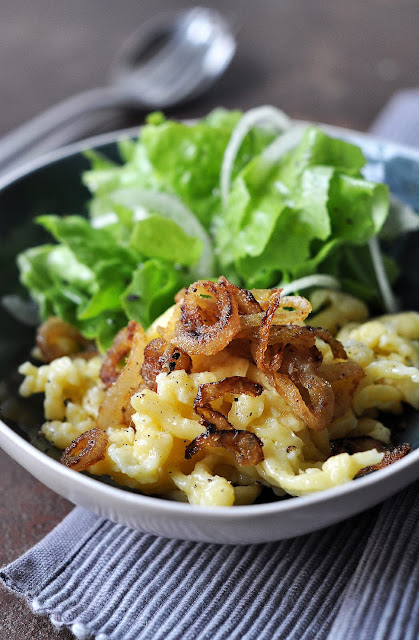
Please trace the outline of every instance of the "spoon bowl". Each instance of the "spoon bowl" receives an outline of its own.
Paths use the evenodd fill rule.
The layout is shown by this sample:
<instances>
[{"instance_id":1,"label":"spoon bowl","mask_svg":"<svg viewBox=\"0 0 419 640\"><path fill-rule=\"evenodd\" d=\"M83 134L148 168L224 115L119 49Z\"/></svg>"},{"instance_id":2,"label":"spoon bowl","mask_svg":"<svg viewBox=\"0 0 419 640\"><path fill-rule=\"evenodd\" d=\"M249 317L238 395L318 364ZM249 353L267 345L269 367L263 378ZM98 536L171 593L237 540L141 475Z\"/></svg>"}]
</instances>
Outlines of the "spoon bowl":
<instances>
[{"instance_id":1,"label":"spoon bowl","mask_svg":"<svg viewBox=\"0 0 419 640\"><path fill-rule=\"evenodd\" d=\"M166 108L196 96L209 89L225 71L233 58L236 48L236 44L231 24L224 16L212 9L196 7L184 12L167 14L148 21L130 36L117 53L110 70L111 84L124 90L142 105L151 108Z\"/></svg>"}]
</instances>

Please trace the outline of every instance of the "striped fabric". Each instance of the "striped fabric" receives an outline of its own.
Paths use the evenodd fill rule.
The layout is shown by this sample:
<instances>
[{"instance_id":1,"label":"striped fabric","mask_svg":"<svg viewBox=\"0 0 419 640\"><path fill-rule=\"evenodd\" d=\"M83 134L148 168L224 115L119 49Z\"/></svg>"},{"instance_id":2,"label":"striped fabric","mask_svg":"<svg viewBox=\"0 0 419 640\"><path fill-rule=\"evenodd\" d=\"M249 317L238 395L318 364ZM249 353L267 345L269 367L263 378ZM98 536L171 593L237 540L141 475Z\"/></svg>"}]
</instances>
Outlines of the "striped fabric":
<instances>
[{"instance_id":1,"label":"striped fabric","mask_svg":"<svg viewBox=\"0 0 419 640\"><path fill-rule=\"evenodd\" d=\"M47 614L55 626L67 625L78 638L95 638L99 640L369 640L416 640L419 636L419 483L377 508L325 530L291 540L261 545L226 546L169 540L137 532L99 518L77 507L59 526L33 549L2 571L1 578L14 591L26 597L35 611Z\"/></svg>"},{"instance_id":2,"label":"striped fabric","mask_svg":"<svg viewBox=\"0 0 419 640\"><path fill-rule=\"evenodd\" d=\"M8 587L25 597L35 611L49 615L55 627L68 626L77 638L103 640L419 640L419 482L380 506L335 526L310 535L276 543L247 546L221 546L169 540L140 533L106 521L80 508L76 509L40 543L1 572L0 577ZM397 96L382 113L372 131L383 137L419 144L419 91L409 91Z\"/></svg>"}]
</instances>

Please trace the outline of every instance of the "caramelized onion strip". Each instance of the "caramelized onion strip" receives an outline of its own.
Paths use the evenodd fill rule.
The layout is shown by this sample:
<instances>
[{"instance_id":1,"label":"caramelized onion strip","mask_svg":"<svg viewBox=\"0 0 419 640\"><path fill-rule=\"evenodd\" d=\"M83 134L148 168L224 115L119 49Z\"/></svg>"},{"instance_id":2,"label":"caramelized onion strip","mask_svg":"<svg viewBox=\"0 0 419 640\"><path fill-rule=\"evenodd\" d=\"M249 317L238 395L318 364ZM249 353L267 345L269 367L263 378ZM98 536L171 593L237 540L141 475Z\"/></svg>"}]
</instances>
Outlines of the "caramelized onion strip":
<instances>
[{"instance_id":1,"label":"caramelized onion strip","mask_svg":"<svg viewBox=\"0 0 419 640\"><path fill-rule=\"evenodd\" d=\"M61 463L70 468L77 471L83 471L105 458L108 441L108 437L105 432L97 428L93 428L77 437L64 451L61 457Z\"/></svg>"},{"instance_id":2,"label":"caramelized onion strip","mask_svg":"<svg viewBox=\"0 0 419 640\"><path fill-rule=\"evenodd\" d=\"M362 367L351 359L341 362L322 364L319 368L319 374L331 384L335 399L335 409L333 418L339 417L345 413L351 405L354 394L361 380L365 377L365 373Z\"/></svg>"},{"instance_id":3,"label":"caramelized onion strip","mask_svg":"<svg viewBox=\"0 0 419 640\"><path fill-rule=\"evenodd\" d=\"M254 296L251 291L241 288L231 283L223 276L219 277L219 282L222 282L228 285L235 296L237 301L240 314L245 315L253 314L262 312L263 310L261 306Z\"/></svg>"},{"instance_id":4,"label":"caramelized onion strip","mask_svg":"<svg viewBox=\"0 0 419 640\"><path fill-rule=\"evenodd\" d=\"M144 384L153 391L157 391L156 376L162 372L170 373L175 370L184 370L190 374L192 367L192 361L189 355L179 348L169 343L165 339L157 338L148 343L144 350L144 361L141 368L141 374Z\"/></svg>"},{"instance_id":5,"label":"caramelized onion strip","mask_svg":"<svg viewBox=\"0 0 419 640\"><path fill-rule=\"evenodd\" d=\"M267 311L275 305L275 309L271 324L276 325L294 324L303 321L309 314L312 308L310 302L305 298L297 296L285 296L281 298L281 289L276 289L269 299ZM242 329L261 326L264 316L264 312L260 312L240 317ZM285 310L289 308L294 310Z\"/></svg>"},{"instance_id":6,"label":"caramelized onion strip","mask_svg":"<svg viewBox=\"0 0 419 640\"><path fill-rule=\"evenodd\" d=\"M245 394L255 397L260 396L263 390L261 385L250 380L249 378L241 376L231 376L216 382L201 384L198 388L198 392L194 401L194 408L195 412L199 408L223 396L227 393L236 394Z\"/></svg>"},{"instance_id":7,"label":"caramelized onion strip","mask_svg":"<svg viewBox=\"0 0 419 640\"><path fill-rule=\"evenodd\" d=\"M379 452L384 452L389 450L385 443L369 436L362 435L362 436L345 437L331 440L330 443L331 456L337 455L341 453L348 453L349 455L370 450L375 449Z\"/></svg>"},{"instance_id":8,"label":"caramelized onion strip","mask_svg":"<svg viewBox=\"0 0 419 640\"><path fill-rule=\"evenodd\" d=\"M102 364L100 373L100 377L105 384L108 387L116 381L120 374L121 370L120 365L122 360L130 353L135 333L140 325L134 321L130 321L127 326L122 329L117 333L111 346L107 351Z\"/></svg>"},{"instance_id":9,"label":"caramelized onion strip","mask_svg":"<svg viewBox=\"0 0 419 640\"><path fill-rule=\"evenodd\" d=\"M398 446L391 448L389 448L385 451L383 459L375 465L370 465L361 469L356 475L355 479L369 474L385 467L401 459L409 453L410 453L411 449L410 445L407 442Z\"/></svg>"},{"instance_id":10,"label":"caramelized onion strip","mask_svg":"<svg viewBox=\"0 0 419 640\"><path fill-rule=\"evenodd\" d=\"M328 426L333 419L335 402L332 388L329 382L310 372L302 372L292 380L289 375L278 373L273 373L273 378L275 386L278 392L286 401L291 407L297 416L310 428L317 431L322 430Z\"/></svg>"},{"instance_id":11,"label":"caramelized onion strip","mask_svg":"<svg viewBox=\"0 0 419 640\"><path fill-rule=\"evenodd\" d=\"M217 382L203 384L199 386L197 395L194 402L194 411L202 417L201 424L207 427L207 431L196 438L188 445L185 451L185 458L189 459L199 451L206 447L222 447L234 456L239 465L256 465L264 459L261 440L252 432L234 429L225 416L211 407L210 403L228 393L250 395L254 397L261 395L263 390L262 386L245 377L239 376L233 376Z\"/></svg>"},{"instance_id":12,"label":"caramelized onion strip","mask_svg":"<svg viewBox=\"0 0 419 640\"><path fill-rule=\"evenodd\" d=\"M281 292L280 289L275 295L271 297L268 307L263 316L261 322L257 344L254 350L254 359L259 369L266 372L273 372L279 369L282 362L283 355L282 350L268 351L268 348L270 333L275 314L280 304L281 300L280 296ZM267 351L269 356L268 360L266 359Z\"/></svg>"},{"instance_id":13,"label":"caramelized onion strip","mask_svg":"<svg viewBox=\"0 0 419 640\"><path fill-rule=\"evenodd\" d=\"M50 317L38 327L36 337L36 343L41 353L43 361L48 362L60 357L78 355L86 358L91 357L96 354L96 349L93 343L82 336L77 329L72 326L61 319L56 317Z\"/></svg>"},{"instance_id":14,"label":"caramelized onion strip","mask_svg":"<svg viewBox=\"0 0 419 640\"><path fill-rule=\"evenodd\" d=\"M256 465L264 460L263 447L263 443L254 433L246 431L233 429L231 430L221 430L208 428L206 433L202 434L193 440L187 447L185 453L185 459L191 459L197 452L209 447L221 447L229 453L233 455L238 465L243 466Z\"/></svg>"},{"instance_id":15,"label":"caramelized onion strip","mask_svg":"<svg viewBox=\"0 0 419 640\"><path fill-rule=\"evenodd\" d=\"M350 456L356 453L375 449L379 452L385 453L383 459L375 465L370 465L361 469L354 478L358 478L389 465L406 456L411 450L410 444L406 443L393 447L387 445L383 442L369 436L354 436L331 440L331 456L337 455L341 453L348 453Z\"/></svg>"},{"instance_id":16,"label":"caramelized onion strip","mask_svg":"<svg viewBox=\"0 0 419 640\"><path fill-rule=\"evenodd\" d=\"M233 428L225 416L211 407L210 403L228 393L236 395L241 394L245 394L255 397L261 395L263 390L261 385L253 382L248 378L241 376L232 376L221 380L221 381L199 385L197 395L194 401L194 411L204 419L201 422L204 426L215 425L218 429L229 430Z\"/></svg>"},{"instance_id":17,"label":"caramelized onion strip","mask_svg":"<svg viewBox=\"0 0 419 640\"><path fill-rule=\"evenodd\" d=\"M347 356L346 352L341 342L334 338L328 330L321 328L310 327L316 337L320 339L324 342L330 346L332 353L335 358L340 359L346 360Z\"/></svg>"},{"instance_id":18,"label":"caramelized onion strip","mask_svg":"<svg viewBox=\"0 0 419 640\"><path fill-rule=\"evenodd\" d=\"M129 424L133 412L130 401L132 396L138 389L142 381L141 374L141 368L144 357L144 351L147 340L141 325L131 320L128 326L131 335L129 355L115 382L109 387L104 401L100 408L97 423L98 427L105 430L110 426L116 426L122 424ZM118 341L115 348L115 341L110 350L112 354L110 358L112 363L119 354L119 350ZM126 353L127 343L127 339L124 335L123 348L124 355ZM118 334L114 340L118 340Z\"/></svg>"},{"instance_id":19,"label":"caramelized onion strip","mask_svg":"<svg viewBox=\"0 0 419 640\"><path fill-rule=\"evenodd\" d=\"M190 355L199 354L212 355L224 349L240 330L240 319L237 301L231 284L225 279L220 278L219 282L215 283L211 281L198 281L187 288L180 303L181 313L170 340L174 344Z\"/></svg>"}]
</instances>

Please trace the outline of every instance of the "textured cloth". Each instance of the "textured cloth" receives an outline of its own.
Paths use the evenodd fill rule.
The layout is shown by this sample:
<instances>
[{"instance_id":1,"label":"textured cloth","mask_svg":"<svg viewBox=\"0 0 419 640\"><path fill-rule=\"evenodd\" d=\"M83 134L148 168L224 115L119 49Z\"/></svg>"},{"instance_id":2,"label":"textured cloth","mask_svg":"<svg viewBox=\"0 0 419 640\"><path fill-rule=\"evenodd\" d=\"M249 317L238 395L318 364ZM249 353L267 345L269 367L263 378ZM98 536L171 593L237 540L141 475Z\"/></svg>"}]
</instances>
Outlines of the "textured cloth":
<instances>
[{"instance_id":1,"label":"textured cloth","mask_svg":"<svg viewBox=\"0 0 419 640\"><path fill-rule=\"evenodd\" d=\"M28 599L34 611L49 614L54 626L68 625L78 638L95 637L99 640L359 640L416 640L419 636L419 486L418 482L377 508L337 525L309 535L275 543L245 546L217 545L169 540L137 532L97 517L78 507L37 546L2 571L1 576L7 586Z\"/></svg>"},{"instance_id":2,"label":"textured cloth","mask_svg":"<svg viewBox=\"0 0 419 640\"><path fill-rule=\"evenodd\" d=\"M9 588L26 598L35 612L48 614L55 627L68 626L76 637L105 640L419 640L419 482L381 505L345 522L312 534L276 543L244 546L218 545L169 540L138 532L102 519L78 507L39 544L1 571L0 577ZM394 97L371 130L384 138L419 144L419 92L413 90Z\"/></svg>"}]
</instances>

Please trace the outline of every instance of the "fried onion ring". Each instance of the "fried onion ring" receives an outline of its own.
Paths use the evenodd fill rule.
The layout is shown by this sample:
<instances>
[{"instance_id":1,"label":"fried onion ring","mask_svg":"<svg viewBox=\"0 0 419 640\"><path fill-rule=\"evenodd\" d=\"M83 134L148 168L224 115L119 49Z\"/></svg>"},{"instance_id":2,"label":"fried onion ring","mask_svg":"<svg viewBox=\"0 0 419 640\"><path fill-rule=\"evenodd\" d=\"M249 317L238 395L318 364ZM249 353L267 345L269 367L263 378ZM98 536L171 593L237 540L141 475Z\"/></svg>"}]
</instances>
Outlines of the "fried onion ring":
<instances>
[{"instance_id":1,"label":"fried onion ring","mask_svg":"<svg viewBox=\"0 0 419 640\"><path fill-rule=\"evenodd\" d=\"M97 428L93 428L77 437L64 451L61 457L61 463L70 468L77 471L83 471L105 458L106 451L108 443L108 437L105 432Z\"/></svg>"},{"instance_id":2,"label":"fried onion ring","mask_svg":"<svg viewBox=\"0 0 419 640\"><path fill-rule=\"evenodd\" d=\"M194 411L204 419L201 422L204 426L213 425L220 429L228 430L233 428L232 426L222 414L211 407L210 403L228 393L235 394L246 394L254 397L260 396L263 390L261 385L253 382L247 378L242 376L232 376L216 382L199 385L197 394L194 401Z\"/></svg>"},{"instance_id":3,"label":"fried onion ring","mask_svg":"<svg viewBox=\"0 0 419 640\"><path fill-rule=\"evenodd\" d=\"M228 393L250 395L255 397L261 395L263 390L262 386L242 376L232 376L217 382L199 385L197 395L194 402L194 410L202 418L200 423L207 428L206 432L197 437L186 447L185 458L189 459L199 451L206 447L222 447L234 456L239 465L255 465L264 460L263 449L263 443L254 433L243 430L234 429L225 416L211 407L210 403Z\"/></svg>"},{"instance_id":4,"label":"fried onion ring","mask_svg":"<svg viewBox=\"0 0 419 640\"><path fill-rule=\"evenodd\" d=\"M242 430L231 429L229 430L219 430L214 427L208 427L206 432L197 437L186 447L185 458L190 459L199 451L207 447L221 447L234 456L238 465L243 466L257 465L264 460L263 449L263 443L254 433Z\"/></svg>"},{"instance_id":5,"label":"fried onion ring","mask_svg":"<svg viewBox=\"0 0 419 640\"><path fill-rule=\"evenodd\" d=\"M236 298L238 305L240 315L246 315L258 313L262 312L263 310L261 306L254 296L251 291L241 288L231 283L223 276L219 277L219 282L226 283L234 294Z\"/></svg>"},{"instance_id":6,"label":"fried onion ring","mask_svg":"<svg viewBox=\"0 0 419 640\"><path fill-rule=\"evenodd\" d=\"M240 330L240 320L238 305L232 285L226 279L220 278L219 282L215 283L211 281L198 281L187 288L180 303L181 312L170 341L187 353L191 355L203 354L212 355L224 349Z\"/></svg>"},{"instance_id":7,"label":"fried onion ring","mask_svg":"<svg viewBox=\"0 0 419 640\"><path fill-rule=\"evenodd\" d=\"M175 370L184 370L190 374L192 367L192 361L189 355L179 348L161 338L156 338L146 345L144 352L144 361L141 370L141 374L144 384L153 391L157 391L156 376L162 372L170 373Z\"/></svg>"}]
</instances>

